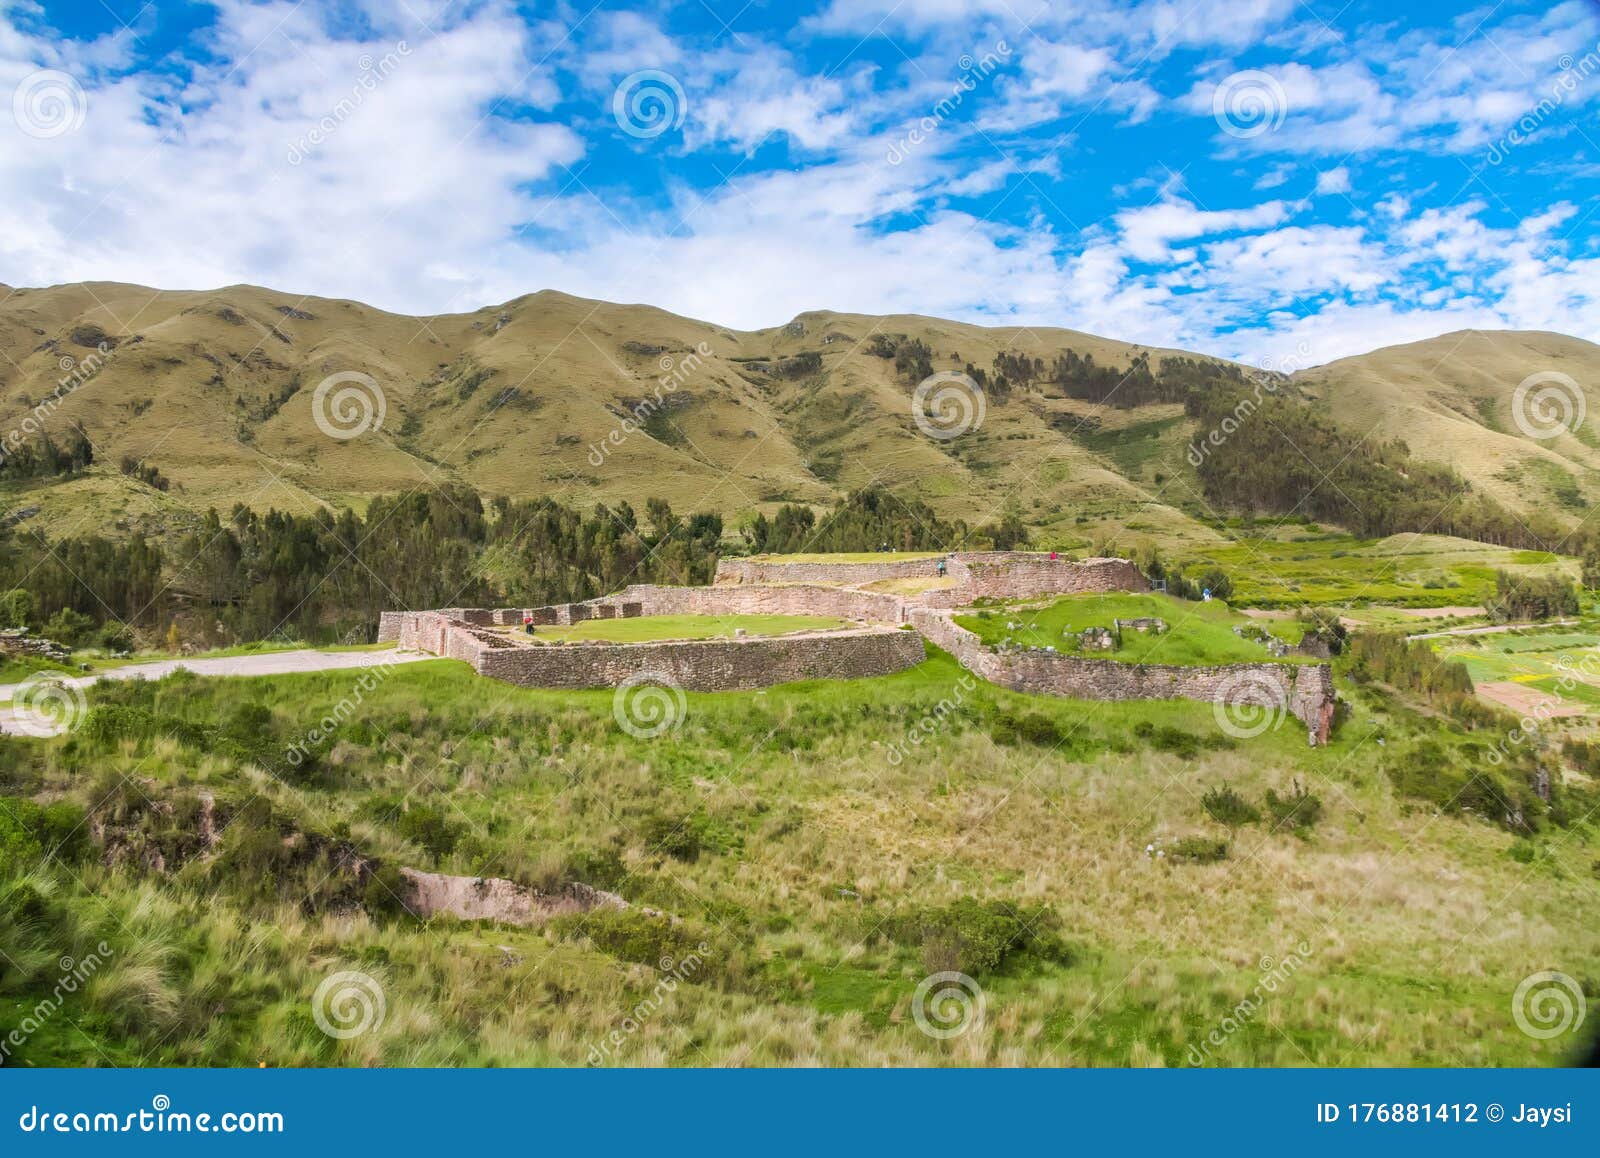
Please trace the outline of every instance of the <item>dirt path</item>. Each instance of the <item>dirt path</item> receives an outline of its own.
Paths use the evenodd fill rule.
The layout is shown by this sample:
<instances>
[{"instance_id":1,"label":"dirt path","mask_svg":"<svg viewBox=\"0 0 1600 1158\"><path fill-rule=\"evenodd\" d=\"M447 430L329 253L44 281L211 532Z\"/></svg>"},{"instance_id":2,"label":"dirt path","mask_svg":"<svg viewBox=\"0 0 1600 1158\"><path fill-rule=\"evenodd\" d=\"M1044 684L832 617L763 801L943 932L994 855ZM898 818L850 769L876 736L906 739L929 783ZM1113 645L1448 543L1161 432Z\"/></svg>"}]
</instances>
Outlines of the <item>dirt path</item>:
<instances>
[{"instance_id":1,"label":"dirt path","mask_svg":"<svg viewBox=\"0 0 1600 1158\"><path fill-rule=\"evenodd\" d=\"M70 688L85 688L101 679L120 680L139 678L158 679L181 669L207 676L260 676L383 666L438 658L430 655L393 649L381 651L335 652L301 649L297 650L221 657L164 660L133 664L82 676L51 680ZM0 732L34 734L18 725L17 710L9 704L22 684L0 685Z\"/></svg>"}]
</instances>

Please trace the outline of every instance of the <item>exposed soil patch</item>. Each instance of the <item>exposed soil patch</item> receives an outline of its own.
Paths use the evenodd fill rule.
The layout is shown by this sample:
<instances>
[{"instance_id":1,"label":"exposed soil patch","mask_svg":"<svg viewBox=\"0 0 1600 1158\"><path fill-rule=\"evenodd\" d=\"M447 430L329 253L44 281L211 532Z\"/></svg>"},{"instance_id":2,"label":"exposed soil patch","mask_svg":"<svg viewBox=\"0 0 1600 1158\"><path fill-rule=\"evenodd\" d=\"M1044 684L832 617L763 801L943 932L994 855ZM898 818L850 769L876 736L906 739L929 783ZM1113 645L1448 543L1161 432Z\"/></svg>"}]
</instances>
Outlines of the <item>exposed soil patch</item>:
<instances>
[{"instance_id":1,"label":"exposed soil patch","mask_svg":"<svg viewBox=\"0 0 1600 1158\"><path fill-rule=\"evenodd\" d=\"M1479 695L1497 704L1511 709L1519 715L1546 718L1585 715L1586 709L1580 704L1562 702L1547 692L1533 686L1510 681L1498 681L1478 684L1476 689Z\"/></svg>"},{"instance_id":2,"label":"exposed soil patch","mask_svg":"<svg viewBox=\"0 0 1600 1158\"><path fill-rule=\"evenodd\" d=\"M443 913L467 920L494 920L516 925L532 925L556 917L588 912L598 908L624 909L630 907L621 897L577 882L570 883L556 893L544 894L502 878L478 878L430 873L403 867L399 872L412 888L406 904L416 915L426 918Z\"/></svg>"}]
</instances>

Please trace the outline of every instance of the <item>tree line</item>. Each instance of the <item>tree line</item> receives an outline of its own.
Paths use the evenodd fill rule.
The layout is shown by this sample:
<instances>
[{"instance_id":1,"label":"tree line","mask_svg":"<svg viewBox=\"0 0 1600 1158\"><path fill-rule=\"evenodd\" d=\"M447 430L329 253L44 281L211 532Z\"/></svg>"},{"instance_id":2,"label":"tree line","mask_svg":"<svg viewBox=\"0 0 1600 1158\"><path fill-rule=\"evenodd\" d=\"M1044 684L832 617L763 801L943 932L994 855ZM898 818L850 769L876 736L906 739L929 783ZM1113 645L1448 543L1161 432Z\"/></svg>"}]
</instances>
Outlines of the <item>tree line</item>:
<instances>
[{"instance_id":1,"label":"tree line","mask_svg":"<svg viewBox=\"0 0 1600 1158\"><path fill-rule=\"evenodd\" d=\"M1251 515L1296 515L1342 525L1361 537L1381 537L1400 532L1428 532L1518 548L1540 548L1567 538L1559 526L1542 514L1520 520L1489 497L1472 491L1470 484L1449 467L1415 460L1403 439L1357 439L1325 414L1298 400L1242 391L1192 391L1187 396L1186 411L1199 420L1202 431L1221 432L1214 440L1204 433L1189 454L1209 501L1222 508Z\"/></svg>"}]
</instances>

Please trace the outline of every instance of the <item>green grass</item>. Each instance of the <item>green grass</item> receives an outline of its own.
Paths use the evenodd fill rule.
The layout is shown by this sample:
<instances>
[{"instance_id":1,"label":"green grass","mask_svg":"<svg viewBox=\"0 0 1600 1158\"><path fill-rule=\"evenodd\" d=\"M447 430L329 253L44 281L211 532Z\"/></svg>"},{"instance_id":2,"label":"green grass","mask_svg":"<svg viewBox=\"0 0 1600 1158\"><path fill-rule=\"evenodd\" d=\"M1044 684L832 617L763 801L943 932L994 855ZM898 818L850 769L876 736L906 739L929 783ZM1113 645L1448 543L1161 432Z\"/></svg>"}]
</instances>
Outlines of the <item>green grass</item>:
<instances>
[{"instance_id":1,"label":"green grass","mask_svg":"<svg viewBox=\"0 0 1600 1158\"><path fill-rule=\"evenodd\" d=\"M1498 682L1517 682L1544 692L1559 701L1592 709L1586 716L1577 718L1578 724L1599 722L1600 690L1585 673L1600 672L1600 631L1584 629L1596 626L1591 620L1583 626L1526 627L1515 631L1440 638L1429 641L1440 657L1464 663L1475 684Z\"/></svg>"},{"instance_id":2,"label":"green grass","mask_svg":"<svg viewBox=\"0 0 1600 1158\"><path fill-rule=\"evenodd\" d=\"M455 660L403 665L353 701L350 671L214 681L190 675L90 688L90 704L158 721L153 734L101 735L112 715L65 738L8 742L0 793L95 809L94 840L70 865L0 863L0 1011L34 1008L56 985L60 959L108 943L106 966L8 1060L20 1065L583 1065L618 1026L636 1024L604 1065L1179 1065L1259 985L1261 961L1306 949L1303 965L1207 1065L1523 1065L1561 1062L1564 1044L1533 1042L1515 1027L1510 1002L1519 980L1542 968L1581 975L1600 954L1600 908L1585 830L1541 832L1551 854L1530 868L1507 855L1515 839L1498 826L1397 798L1385 770L1422 737L1440 738L1464 761L1475 744L1351 688L1355 714L1327 748L1310 749L1294 720L1243 742L1224 735L1210 705L1184 702L1094 703L1017 695L974 680L941 652L893 677L686 696L675 726L651 741L619 728L612 691L536 691L484 680ZM583 879L673 918L628 926L598 913L533 928L385 916L368 908L345 860L313 850L341 840L363 859L544 886ZM979 968L954 946L896 933L908 914L944 909L965 897L1048 919L1061 952ZM1314 835L1219 827L1198 802L1204 789L1226 783L1256 801L1300 780L1325 802ZM920 980L946 966L972 971L989 1010L982 1026L946 1042L919 1033L909 1005ZM342 1042L316 1030L309 1001L327 975L361 970L384 989L383 1024ZM660 977L656 963L678 941L705 942L705 966L643 1019L632 1014ZM1193 836L1230 839L1230 857L1210 866L1167 864L1145 855L1147 844ZM195 856L193 806L203 791L226 818L266 803L271 812L224 824L216 848ZM325 717L339 720L316 762L291 766L281 754ZM435 860L401 817L436 808L450 837ZM1515 896L1517 936L1484 926L1483 913ZM1175 755L1173 735L1203 739L1190 756ZM164 872L147 854L166 846Z\"/></svg>"},{"instance_id":3,"label":"green grass","mask_svg":"<svg viewBox=\"0 0 1600 1158\"><path fill-rule=\"evenodd\" d=\"M1382 604L1418 608L1482 605L1493 595L1495 570L1545 572L1556 566L1575 575L1577 562L1538 552L1517 551L1437 536L1398 535L1382 540L1364 540L1345 535L1324 535L1287 541L1247 537L1236 543L1196 549L1182 558L1191 567L1215 565L1227 572L1234 582L1233 601L1240 606L1281 607ZM1270 524L1262 523L1261 533L1269 532Z\"/></svg>"},{"instance_id":4,"label":"green grass","mask_svg":"<svg viewBox=\"0 0 1600 1158\"><path fill-rule=\"evenodd\" d=\"M521 627L507 628L506 633L518 638L539 641L600 641L624 643L733 637L740 629L751 635L774 636L804 631L831 630L848 626L846 621L835 617L792 615L663 615L621 619L591 620L570 626L538 626L530 638Z\"/></svg>"},{"instance_id":5,"label":"green grass","mask_svg":"<svg viewBox=\"0 0 1600 1158\"><path fill-rule=\"evenodd\" d=\"M1092 626L1112 627L1114 620L1154 617L1164 620L1168 630L1159 636L1130 630L1122 633L1121 647L1111 651L1082 651L1082 656L1127 662L1201 665L1264 661L1271 658L1265 644L1234 635L1233 627L1253 624L1294 645L1300 641L1304 629L1296 620L1252 620L1234 612L1222 601L1192 602L1158 594L1093 595L1069 596L1042 608L1002 607L956 617L956 621L990 644L1005 642L1032 647L1054 646L1058 651L1076 652L1074 636Z\"/></svg>"}]
</instances>

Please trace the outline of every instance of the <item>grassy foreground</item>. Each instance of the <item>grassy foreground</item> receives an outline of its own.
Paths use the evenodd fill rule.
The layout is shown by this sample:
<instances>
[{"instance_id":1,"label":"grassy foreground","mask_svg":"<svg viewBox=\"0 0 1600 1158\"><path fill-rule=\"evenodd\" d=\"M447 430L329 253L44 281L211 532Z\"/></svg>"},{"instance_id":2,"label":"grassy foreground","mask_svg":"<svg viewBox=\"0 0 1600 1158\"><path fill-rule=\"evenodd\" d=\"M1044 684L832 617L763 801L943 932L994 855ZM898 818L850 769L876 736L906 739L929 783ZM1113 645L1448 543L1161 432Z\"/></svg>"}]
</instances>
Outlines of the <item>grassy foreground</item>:
<instances>
[{"instance_id":1,"label":"grassy foreground","mask_svg":"<svg viewBox=\"0 0 1600 1158\"><path fill-rule=\"evenodd\" d=\"M100 685L71 737L5 742L0 819L0 1031L22 1025L59 984L60 959L105 951L97 973L27 1032L8 1065L936 1064L1297 1065L1554 1064L1566 1048L1519 1032L1510 1001L1521 978L1551 968L1594 982L1600 935L1592 827L1582 822L1525 836L1400 795L1393 784L1426 723L1359 691L1355 714L1328 748L1308 750L1294 721L1242 742L1225 736L1207 704L1091 704L1021 697L977 682L941 653L895 677L688 696L673 728L649 741L618 727L611 692L552 693L496 685L447 660L402 666L355 695L353 673ZM667 914L593 912L533 928L412 919L348 872L351 856L460 874L504 876L546 889L580 879ZM383 1015L363 1033L338 1040L316 1026L316 991L331 975L361 972L381 992ZM918 984L938 970L963 971L981 992L981 1014L947 1040L918 1029ZM1200 797L1226 783L1265 817L1215 820ZM1275 824L1266 791L1290 796L1297 780L1320 807ZM342 700L349 707L326 740L306 737ZM1475 758L1469 744L1446 738L1448 769Z\"/></svg>"}]
</instances>

